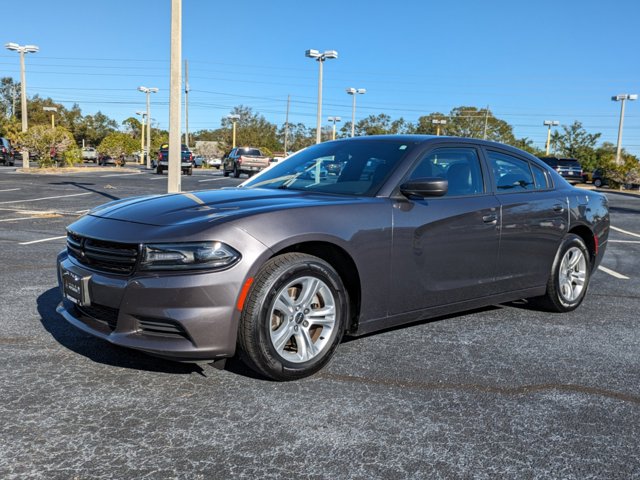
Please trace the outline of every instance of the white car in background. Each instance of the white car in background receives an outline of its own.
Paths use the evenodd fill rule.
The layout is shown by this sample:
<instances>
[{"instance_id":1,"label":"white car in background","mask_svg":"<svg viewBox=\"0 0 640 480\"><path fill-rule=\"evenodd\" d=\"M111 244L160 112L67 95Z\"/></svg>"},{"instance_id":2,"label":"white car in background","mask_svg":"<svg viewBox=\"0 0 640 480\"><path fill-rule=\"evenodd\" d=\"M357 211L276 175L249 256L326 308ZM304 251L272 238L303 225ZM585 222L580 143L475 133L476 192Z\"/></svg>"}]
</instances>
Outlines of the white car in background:
<instances>
[{"instance_id":1,"label":"white car in background","mask_svg":"<svg viewBox=\"0 0 640 480\"><path fill-rule=\"evenodd\" d=\"M207 160L206 158L206 163L209 167L213 167L219 169L221 168L222 163L220 158L208 158Z\"/></svg>"}]
</instances>

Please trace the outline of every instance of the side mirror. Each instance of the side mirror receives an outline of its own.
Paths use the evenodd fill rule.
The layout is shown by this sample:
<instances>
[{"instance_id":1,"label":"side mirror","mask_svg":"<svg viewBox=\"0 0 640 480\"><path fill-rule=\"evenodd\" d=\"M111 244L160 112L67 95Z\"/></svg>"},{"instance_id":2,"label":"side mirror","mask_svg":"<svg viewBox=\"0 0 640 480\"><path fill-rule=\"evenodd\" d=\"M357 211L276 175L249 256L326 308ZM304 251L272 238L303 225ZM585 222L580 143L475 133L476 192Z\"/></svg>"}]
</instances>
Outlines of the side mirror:
<instances>
[{"instance_id":1,"label":"side mirror","mask_svg":"<svg viewBox=\"0 0 640 480\"><path fill-rule=\"evenodd\" d=\"M448 182L446 179L438 177L427 177L425 178L418 178L404 183L400 186L400 190L403 195L407 197L437 197L445 195L448 190Z\"/></svg>"}]
</instances>

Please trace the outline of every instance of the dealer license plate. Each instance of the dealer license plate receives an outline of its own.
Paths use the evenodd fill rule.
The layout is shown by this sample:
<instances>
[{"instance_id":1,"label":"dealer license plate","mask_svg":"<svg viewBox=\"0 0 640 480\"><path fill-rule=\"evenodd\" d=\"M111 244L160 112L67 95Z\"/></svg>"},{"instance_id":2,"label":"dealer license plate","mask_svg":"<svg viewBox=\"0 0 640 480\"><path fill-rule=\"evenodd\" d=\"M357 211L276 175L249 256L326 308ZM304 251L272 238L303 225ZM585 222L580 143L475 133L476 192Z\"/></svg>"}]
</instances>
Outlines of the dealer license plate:
<instances>
[{"instance_id":1,"label":"dealer license plate","mask_svg":"<svg viewBox=\"0 0 640 480\"><path fill-rule=\"evenodd\" d=\"M88 277L84 278L69 271L63 269L62 272L63 292L65 297L72 302L81 305L89 305L90 303L87 286L88 282Z\"/></svg>"}]
</instances>

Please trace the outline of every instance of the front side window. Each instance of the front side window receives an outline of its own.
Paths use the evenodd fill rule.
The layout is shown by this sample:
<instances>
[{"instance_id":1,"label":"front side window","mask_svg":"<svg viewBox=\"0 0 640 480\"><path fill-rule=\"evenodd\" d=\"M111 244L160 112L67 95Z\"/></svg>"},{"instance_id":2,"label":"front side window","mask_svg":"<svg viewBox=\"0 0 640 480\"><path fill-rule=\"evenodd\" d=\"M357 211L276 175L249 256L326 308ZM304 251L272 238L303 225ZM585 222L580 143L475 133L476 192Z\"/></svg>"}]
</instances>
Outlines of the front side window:
<instances>
[{"instance_id":1,"label":"front side window","mask_svg":"<svg viewBox=\"0 0 640 480\"><path fill-rule=\"evenodd\" d=\"M462 147L460 148L439 148L427 154L416 166L410 175L409 180L414 180L418 178L435 177L445 178L448 182L447 196L476 195L484 192L484 186L478 153L474 148Z\"/></svg>"},{"instance_id":2,"label":"front side window","mask_svg":"<svg viewBox=\"0 0 640 480\"><path fill-rule=\"evenodd\" d=\"M499 193L510 193L534 190L536 188L530 166L529 162L520 159L507 154L494 151L487 151L489 162L495 178L497 191Z\"/></svg>"}]
</instances>

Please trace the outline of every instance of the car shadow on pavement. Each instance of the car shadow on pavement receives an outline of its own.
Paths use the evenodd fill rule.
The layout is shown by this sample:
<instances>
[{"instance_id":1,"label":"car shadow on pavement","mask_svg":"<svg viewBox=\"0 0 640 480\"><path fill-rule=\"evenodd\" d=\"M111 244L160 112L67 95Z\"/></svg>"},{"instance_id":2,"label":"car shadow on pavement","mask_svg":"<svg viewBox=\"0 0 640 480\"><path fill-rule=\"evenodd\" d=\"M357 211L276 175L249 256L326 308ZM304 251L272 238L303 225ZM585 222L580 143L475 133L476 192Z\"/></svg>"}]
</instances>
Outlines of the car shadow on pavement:
<instances>
[{"instance_id":1,"label":"car shadow on pavement","mask_svg":"<svg viewBox=\"0 0 640 480\"><path fill-rule=\"evenodd\" d=\"M77 187L77 188L103 196L111 200L119 200L120 197L106 193L103 191L88 187L96 184L90 183L82 183L76 182L66 181L64 182L51 182L50 185L69 185Z\"/></svg>"},{"instance_id":2,"label":"car shadow on pavement","mask_svg":"<svg viewBox=\"0 0 640 480\"><path fill-rule=\"evenodd\" d=\"M125 368L156 372L179 374L190 374L194 373L206 376L202 367L197 364L172 362L113 345L106 341L95 338L81 331L70 325L55 310L61 299L59 288L51 288L40 295L37 299L37 306L41 322L43 326L59 344L74 352L84 356L98 363Z\"/></svg>"}]
</instances>

